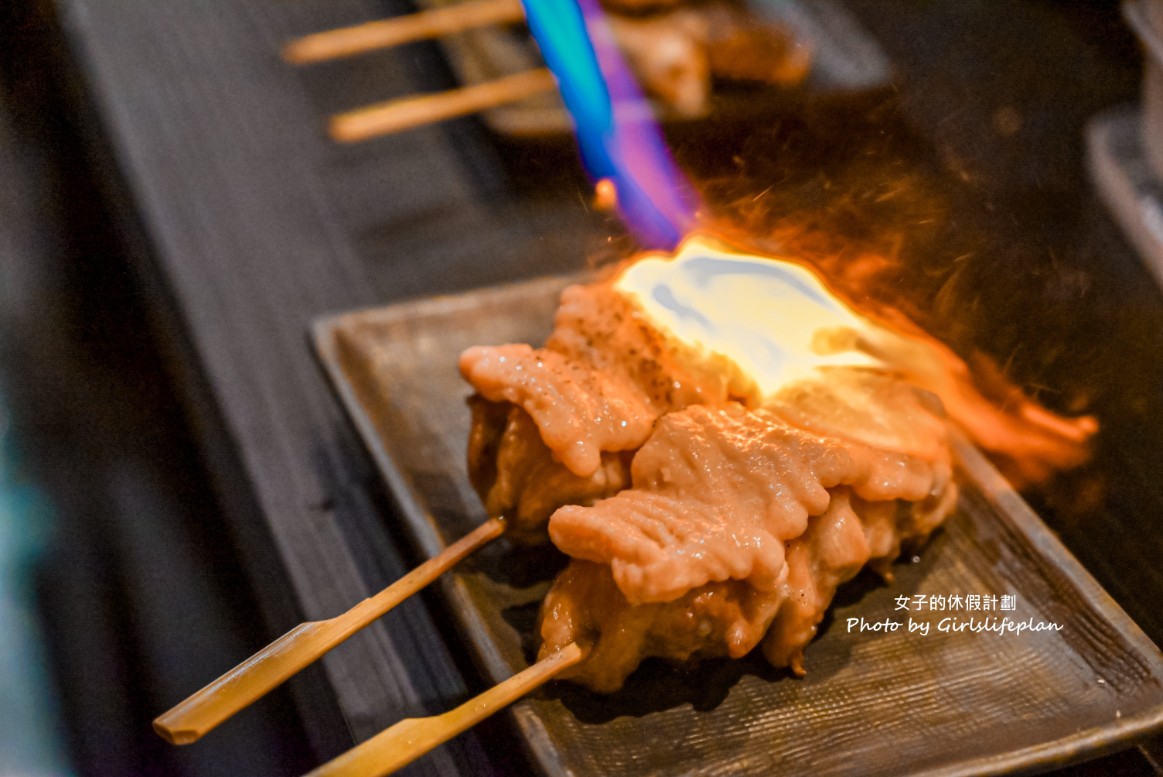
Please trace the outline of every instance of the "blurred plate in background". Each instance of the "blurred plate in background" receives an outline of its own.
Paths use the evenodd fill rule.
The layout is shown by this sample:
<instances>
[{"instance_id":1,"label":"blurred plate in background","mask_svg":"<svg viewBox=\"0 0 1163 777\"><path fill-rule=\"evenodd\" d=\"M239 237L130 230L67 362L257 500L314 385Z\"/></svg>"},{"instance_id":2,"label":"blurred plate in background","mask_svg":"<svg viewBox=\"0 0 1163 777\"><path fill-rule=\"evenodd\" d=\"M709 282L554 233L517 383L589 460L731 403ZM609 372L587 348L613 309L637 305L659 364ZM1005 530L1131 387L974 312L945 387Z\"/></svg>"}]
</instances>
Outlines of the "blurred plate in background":
<instances>
[{"instance_id":1,"label":"blurred plate in background","mask_svg":"<svg viewBox=\"0 0 1163 777\"><path fill-rule=\"evenodd\" d=\"M667 123L745 122L798 110L808 100L841 100L880 92L890 86L892 72L888 61L878 45L842 5L832 0L748 0L747 4L759 24L766 23L787 29L797 40L805 42L813 50L811 70L803 83L793 88L759 85L732 85L714 89L705 114L686 118L660 107L660 118ZM533 41L525 28L496 26L480 28L442 38L440 43L454 73L463 86L471 86L542 66L542 61ZM557 93L547 93L482 113L485 123L498 134L512 138L545 139L572 133L571 121ZM447 7L464 0L418 0L423 8Z\"/></svg>"}]
</instances>

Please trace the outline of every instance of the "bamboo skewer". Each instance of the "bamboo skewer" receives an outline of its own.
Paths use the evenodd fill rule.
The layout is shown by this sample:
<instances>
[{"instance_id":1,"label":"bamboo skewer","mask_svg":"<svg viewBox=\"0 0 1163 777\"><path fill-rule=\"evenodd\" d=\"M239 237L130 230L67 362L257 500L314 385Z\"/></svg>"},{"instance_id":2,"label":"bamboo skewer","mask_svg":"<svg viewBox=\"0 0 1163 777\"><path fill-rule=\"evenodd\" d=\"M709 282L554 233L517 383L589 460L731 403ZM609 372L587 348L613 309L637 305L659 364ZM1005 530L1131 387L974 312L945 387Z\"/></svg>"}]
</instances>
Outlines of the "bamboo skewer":
<instances>
[{"instance_id":1,"label":"bamboo skewer","mask_svg":"<svg viewBox=\"0 0 1163 777\"><path fill-rule=\"evenodd\" d=\"M418 41L452 34L487 25L515 23L525 19L520 0L470 0L456 5L428 10L413 14L315 33L292 41L283 48L283 59L294 64L308 64L341 58Z\"/></svg>"},{"instance_id":2,"label":"bamboo skewer","mask_svg":"<svg viewBox=\"0 0 1163 777\"><path fill-rule=\"evenodd\" d=\"M329 123L329 135L338 142L352 143L494 108L556 89L556 82L548 69L540 68L501 77L492 81L433 94L411 96L371 105L333 116ZM457 4L403 16L308 35L290 42L283 49L284 60L296 64L316 63L456 33L483 26L518 22L525 18L520 0L469 0Z\"/></svg>"},{"instance_id":3,"label":"bamboo skewer","mask_svg":"<svg viewBox=\"0 0 1163 777\"><path fill-rule=\"evenodd\" d=\"M309 773L306 777L380 777L391 773L480 722L579 662L585 655L576 644L571 644L452 710L437 716L405 719Z\"/></svg>"},{"instance_id":4,"label":"bamboo skewer","mask_svg":"<svg viewBox=\"0 0 1163 777\"><path fill-rule=\"evenodd\" d=\"M367 106L331 117L329 128L330 135L335 141L351 143L493 108L556 89L556 81L548 68L538 68L479 84L431 94L407 97Z\"/></svg>"},{"instance_id":5,"label":"bamboo skewer","mask_svg":"<svg viewBox=\"0 0 1163 777\"><path fill-rule=\"evenodd\" d=\"M467 556L503 533L505 525L500 517L489 520L379 593L362 601L343 614L327 620L302 623L239 665L154 720L153 725L158 734L173 744L193 743L228 718L248 706L363 628L424 587Z\"/></svg>"}]
</instances>

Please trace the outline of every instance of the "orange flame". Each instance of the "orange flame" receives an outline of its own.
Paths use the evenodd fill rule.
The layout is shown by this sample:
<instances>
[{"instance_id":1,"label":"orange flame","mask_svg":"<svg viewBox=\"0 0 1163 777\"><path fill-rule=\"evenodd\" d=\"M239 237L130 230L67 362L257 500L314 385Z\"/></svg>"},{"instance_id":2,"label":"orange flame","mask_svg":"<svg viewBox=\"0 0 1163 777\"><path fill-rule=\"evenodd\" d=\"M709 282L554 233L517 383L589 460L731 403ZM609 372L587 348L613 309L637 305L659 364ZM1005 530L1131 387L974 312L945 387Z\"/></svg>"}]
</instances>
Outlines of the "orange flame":
<instances>
[{"instance_id":1,"label":"orange flame","mask_svg":"<svg viewBox=\"0 0 1163 777\"><path fill-rule=\"evenodd\" d=\"M1044 409L1008 381L995 366L982 364L975 376L959 357L895 310L881 310L875 318L857 311L827 286L820 276L803 264L790 259L744 252L706 234L690 235L673 255L654 253L642 255L621 269L613 287L636 302L656 327L669 333L707 359L730 364L732 393L757 406L785 386L837 365L888 371L940 397L951 419L980 447L994 455L1008 476L1019 485L1044 479L1056 471L1081 464L1088 456L1088 441L1098 428L1093 417L1064 418Z\"/></svg>"}]
</instances>

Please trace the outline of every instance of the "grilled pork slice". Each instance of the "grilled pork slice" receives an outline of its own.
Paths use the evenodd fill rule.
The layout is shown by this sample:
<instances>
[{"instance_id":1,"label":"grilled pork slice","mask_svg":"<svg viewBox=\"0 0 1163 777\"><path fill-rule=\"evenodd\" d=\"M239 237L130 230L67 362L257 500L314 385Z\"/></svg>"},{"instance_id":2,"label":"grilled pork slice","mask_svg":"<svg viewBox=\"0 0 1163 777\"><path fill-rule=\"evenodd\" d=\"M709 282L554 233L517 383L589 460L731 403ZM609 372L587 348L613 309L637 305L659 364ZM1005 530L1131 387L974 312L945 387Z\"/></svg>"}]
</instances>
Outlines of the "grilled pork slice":
<instances>
[{"instance_id":1,"label":"grilled pork slice","mask_svg":"<svg viewBox=\"0 0 1163 777\"><path fill-rule=\"evenodd\" d=\"M608 21L621 49L644 91L657 99L681 116L694 117L706 113L711 90L711 62L706 39L706 25L698 12L682 10L643 17L609 16Z\"/></svg>"},{"instance_id":2,"label":"grilled pork slice","mask_svg":"<svg viewBox=\"0 0 1163 777\"><path fill-rule=\"evenodd\" d=\"M808 76L813 58L812 47L805 41L799 40L791 29L759 17L742 2L724 1L684 3L677 0L607 0L602 4L614 12L607 17L611 30L643 89L680 116L700 116L708 111L713 79L759 83L783 87L797 86Z\"/></svg>"},{"instance_id":3,"label":"grilled pork slice","mask_svg":"<svg viewBox=\"0 0 1163 777\"><path fill-rule=\"evenodd\" d=\"M520 344L469 348L460 358L460 372L478 393L471 401L473 415L468 454L471 479L490 515L505 515L510 521L510 536L526 540L543 539L545 523L552 511L565 504L587 504L618 492L628 484L628 457L646 441L659 415L693 404L726 402L730 391L733 371L717 361L693 357L681 344L660 334L627 299L604 283L565 289L552 334L543 349Z\"/></svg>"},{"instance_id":4,"label":"grilled pork slice","mask_svg":"<svg viewBox=\"0 0 1163 777\"><path fill-rule=\"evenodd\" d=\"M706 584L670 602L630 605L614 581L607 566L584 561L573 561L561 572L543 604L540 622L541 658L573 642L588 650L585 660L566 677L599 693L616 692L646 656L655 656L681 663L694 658L743 657L758 644L782 603L782 592L761 592L738 580Z\"/></svg>"},{"instance_id":5,"label":"grilled pork slice","mask_svg":"<svg viewBox=\"0 0 1163 777\"><path fill-rule=\"evenodd\" d=\"M921 501L948 488L952 470L943 425L932 426L933 415L911 390L903 395L889 388L897 382L884 376L874 383L862 377L864 386L883 385L883 400L898 403L886 408L873 394L846 397L864 402L866 409L852 407L832 413L855 429L825 436L790 425L775 406L752 411L732 402L719 407L695 406L661 417L652 436L632 459L631 476L633 487L588 507L564 505L549 520L550 539L566 555L610 566L615 581L631 603L669 601L693 587L729 579L745 580L761 590L771 590L786 582L784 544L804 534L809 516L821 515L828 509L835 487L846 486L864 501ZM887 443L892 441L880 426L889 412L901 424L916 418L907 428L909 446L923 450L926 456L852 438L864 436ZM832 423L798 408L782 411L805 424L826 427ZM926 427L938 435L933 445L923 445L913 439L915 429Z\"/></svg>"},{"instance_id":6,"label":"grilled pork slice","mask_svg":"<svg viewBox=\"0 0 1163 777\"><path fill-rule=\"evenodd\" d=\"M490 401L508 403L522 410L533 420L541 438L554 457L577 476L586 477L599 469L602 451L633 450L639 446L649 433L657 415L638 385L551 350L516 344L489 348L472 348L461 357L462 372L482 397Z\"/></svg>"},{"instance_id":7,"label":"grilled pork slice","mask_svg":"<svg viewBox=\"0 0 1163 777\"><path fill-rule=\"evenodd\" d=\"M802 672L802 654L838 587L871 561L883 571L899 553L902 541L923 539L951 512L956 496L944 423L933 400L886 375L837 369L802 405L787 407L778 402L753 412L733 403L714 408L695 406L665 415L631 463L632 487L589 507L565 506L554 512L548 528L554 544L579 561L557 580L542 610L543 654L574 640L592 650L575 672L575 679L596 690L613 691L647 655L682 660L694 656L743 655L764 639L764 653L774 664Z\"/></svg>"},{"instance_id":8,"label":"grilled pork slice","mask_svg":"<svg viewBox=\"0 0 1163 777\"><path fill-rule=\"evenodd\" d=\"M522 544L535 544L546 541L545 527L551 514L563 504L589 504L614 494L629 485L629 453L601 452L599 466L587 475L578 475L557 460L541 438L536 424L528 413L513 404L491 402L479 396L471 397L472 421L468 447L469 476L490 516L506 516L508 520L507 537Z\"/></svg>"},{"instance_id":9,"label":"grilled pork slice","mask_svg":"<svg viewBox=\"0 0 1163 777\"><path fill-rule=\"evenodd\" d=\"M792 30L784 26L757 20L755 14L741 4L724 2L708 4L700 13L703 33L702 42L706 49L710 71L717 78L739 81L747 81L785 87L796 86L805 80L809 73L814 56L810 42L797 38Z\"/></svg>"}]
</instances>

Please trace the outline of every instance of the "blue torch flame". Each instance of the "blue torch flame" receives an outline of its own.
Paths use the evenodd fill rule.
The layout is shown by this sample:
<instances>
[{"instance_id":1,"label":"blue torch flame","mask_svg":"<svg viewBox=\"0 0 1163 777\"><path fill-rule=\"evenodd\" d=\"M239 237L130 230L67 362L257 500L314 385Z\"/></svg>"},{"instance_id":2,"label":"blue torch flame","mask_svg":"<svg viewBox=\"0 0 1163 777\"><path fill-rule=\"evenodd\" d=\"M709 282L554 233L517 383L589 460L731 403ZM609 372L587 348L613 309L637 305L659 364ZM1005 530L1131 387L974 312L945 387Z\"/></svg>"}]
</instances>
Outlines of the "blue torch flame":
<instances>
[{"instance_id":1,"label":"blue torch flame","mask_svg":"<svg viewBox=\"0 0 1163 777\"><path fill-rule=\"evenodd\" d=\"M529 26L551 71L555 74L563 100L573 119L582 160L593 179L608 179L614 183L621 217L644 248L673 250L694 225L698 202L690 185L669 154L649 106L622 57L597 0L522 0Z\"/></svg>"}]
</instances>

